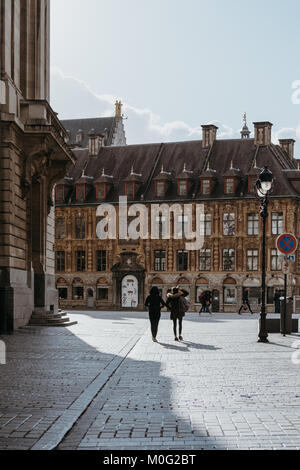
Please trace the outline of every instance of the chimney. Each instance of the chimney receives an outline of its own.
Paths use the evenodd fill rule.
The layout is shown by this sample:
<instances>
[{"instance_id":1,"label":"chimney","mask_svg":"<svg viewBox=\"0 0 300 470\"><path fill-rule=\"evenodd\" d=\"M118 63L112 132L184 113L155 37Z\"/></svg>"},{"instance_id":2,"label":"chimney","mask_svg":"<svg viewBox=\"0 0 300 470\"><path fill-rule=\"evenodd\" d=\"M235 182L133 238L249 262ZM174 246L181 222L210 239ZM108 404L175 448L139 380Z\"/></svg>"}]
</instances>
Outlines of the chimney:
<instances>
[{"instance_id":1,"label":"chimney","mask_svg":"<svg viewBox=\"0 0 300 470\"><path fill-rule=\"evenodd\" d=\"M255 145L263 146L267 146L271 144L272 128L273 124L269 122L255 122L254 125L255 132L254 141Z\"/></svg>"},{"instance_id":2,"label":"chimney","mask_svg":"<svg viewBox=\"0 0 300 470\"><path fill-rule=\"evenodd\" d=\"M282 149L283 150L287 153L290 158L290 159L294 159L294 145L296 141L293 139L279 139L279 142Z\"/></svg>"},{"instance_id":3,"label":"chimney","mask_svg":"<svg viewBox=\"0 0 300 470\"><path fill-rule=\"evenodd\" d=\"M102 140L100 136L96 134L95 129L91 129L88 134L89 138L89 154L92 155L98 155L100 149L102 145Z\"/></svg>"},{"instance_id":4,"label":"chimney","mask_svg":"<svg viewBox=\"0 0 300 470\"><path fill-rule=\"evenodd\" d=\"M214 141L216 140L218 127L212 124L208 124L210 125L201 125L203 134L202 141L203 148L207 148L212 146Z\"/></svg>"}]
</instances>

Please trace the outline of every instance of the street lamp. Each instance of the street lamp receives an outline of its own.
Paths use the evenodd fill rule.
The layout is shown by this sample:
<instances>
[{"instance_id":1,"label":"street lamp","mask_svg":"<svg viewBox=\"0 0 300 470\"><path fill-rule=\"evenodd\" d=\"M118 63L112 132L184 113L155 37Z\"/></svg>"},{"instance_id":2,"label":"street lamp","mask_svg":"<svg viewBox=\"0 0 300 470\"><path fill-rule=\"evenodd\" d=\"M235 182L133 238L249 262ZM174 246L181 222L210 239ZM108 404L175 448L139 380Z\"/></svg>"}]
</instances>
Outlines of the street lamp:
<instances>
[{"instance_id":1,"label":"street lamp","mask_svg":"<svg viewBox=\"0 0 300 470\"><path fill-rule=\"evenodd\" d=\"M258 342L268 343L268 334L266 326L266 258L266 222L268 215L268 211L269 195L273 185L273 175L271 171L266 166L260 174L258 179L255 184L258 197L260 201L260 216L262 217L263 225L262 255L262 299L260 319L259 332L259 337Z\"/></svg>"}]
</instances>

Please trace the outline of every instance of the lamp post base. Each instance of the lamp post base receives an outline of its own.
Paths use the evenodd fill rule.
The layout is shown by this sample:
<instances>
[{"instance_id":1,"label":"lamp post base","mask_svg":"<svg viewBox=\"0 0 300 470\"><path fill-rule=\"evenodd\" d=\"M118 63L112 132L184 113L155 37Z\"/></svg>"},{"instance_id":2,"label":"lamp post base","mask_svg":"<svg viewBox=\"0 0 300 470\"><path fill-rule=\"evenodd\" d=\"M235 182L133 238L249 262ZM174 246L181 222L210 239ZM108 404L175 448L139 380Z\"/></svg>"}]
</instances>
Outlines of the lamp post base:
<instances>
[{"instance_id":1,"label":"lamp post base","mask_svg":"<svg viewBox=\"0 0 300 470\"><path fill-rule=\"evenodd\" d=\"M269 343L268 338L268 332L266 326L266 314L262 312L259 321L258 338L258 342L261 343Z\"/></svg>"},{"instance_id":2,"label":"lamp post base","mask_svg":"<svg viewBox=\"0 0 300 470\"><path fill-rule=\"evenodd\" d=\"M269 343L269 340L266 338L259 338L257 342L260 343Z\"/></svg>"}]
</instances>

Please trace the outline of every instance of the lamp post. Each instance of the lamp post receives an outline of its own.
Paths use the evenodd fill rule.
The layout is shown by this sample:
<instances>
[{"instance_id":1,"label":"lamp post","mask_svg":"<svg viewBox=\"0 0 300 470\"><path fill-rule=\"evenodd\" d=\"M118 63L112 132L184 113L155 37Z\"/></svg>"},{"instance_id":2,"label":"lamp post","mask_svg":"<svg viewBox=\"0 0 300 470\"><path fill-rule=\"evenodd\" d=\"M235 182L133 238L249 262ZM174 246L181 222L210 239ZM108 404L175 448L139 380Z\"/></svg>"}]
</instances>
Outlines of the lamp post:
<instances>
[{"instance_id":1,"label":"lamp post","mask_svg":"<svg viewBox=\"0 0 300 470\"><path fill-rule=\"evenodd\" d=\"M273 175L271 171L266 166L259 176L259 178L256 182L256 189L258 197L260 201L260 216L262 217L263 225L262 255L262 299L260 319L259 330L259 337L258 342L268 343L268 334L266 326L266 222L268 215L268 211L269 195L273 185Z\"/></svg>"}]
</instances>

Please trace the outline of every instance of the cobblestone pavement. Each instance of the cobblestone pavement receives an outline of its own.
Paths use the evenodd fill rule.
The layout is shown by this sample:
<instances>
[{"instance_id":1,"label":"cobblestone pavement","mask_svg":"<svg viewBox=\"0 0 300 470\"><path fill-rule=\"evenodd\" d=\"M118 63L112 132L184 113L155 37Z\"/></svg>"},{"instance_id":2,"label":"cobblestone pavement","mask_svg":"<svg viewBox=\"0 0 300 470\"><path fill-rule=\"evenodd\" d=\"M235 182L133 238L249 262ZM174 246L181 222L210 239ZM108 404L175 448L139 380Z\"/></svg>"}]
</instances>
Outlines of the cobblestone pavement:
<instances>
[{"instance_id":1,"label":"cobblestone pavement","mask_svg":"<svg viewBox=\"0 0 300 470\"><path fill-rule=\"evenodd\" d=\"M278 334L270 335L270 344L257 343L258 316L221 314L210 316L187 315L184 321L183 343L175 343L172 333L172 325L167 314L163 314L159 330L158 343L152 342L146 313L72 312L70 317L79 321L78 325L65 329L35 327L22 329L12 336L0 337L7 345L7 366L0 365L0 449L38 449L58 447L58 449L187 449L300 449L300 365L292 364L293 343L300 338L300 334L284 337Z\"/></svg>"}]
</instances>

